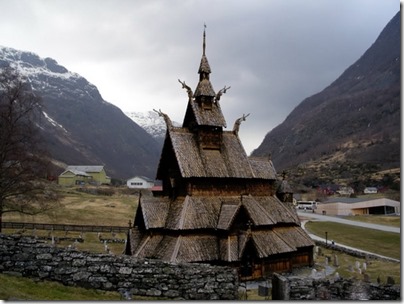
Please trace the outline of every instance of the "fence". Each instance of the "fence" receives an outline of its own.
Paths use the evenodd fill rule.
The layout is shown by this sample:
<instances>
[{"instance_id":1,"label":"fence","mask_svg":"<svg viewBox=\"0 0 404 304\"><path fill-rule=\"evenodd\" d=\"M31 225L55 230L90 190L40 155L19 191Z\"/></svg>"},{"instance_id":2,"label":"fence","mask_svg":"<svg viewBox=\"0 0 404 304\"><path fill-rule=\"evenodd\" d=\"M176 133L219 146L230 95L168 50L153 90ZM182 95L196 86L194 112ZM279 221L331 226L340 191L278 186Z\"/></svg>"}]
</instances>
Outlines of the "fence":
<instances>
[{"instance_id":1,"label":"fence","mask_svg":"<svg viewBox=\"0 0 404 304\"><path fill-rule=\"evenodd\" d=\"M117 233L122 232L126 233L130 227L114 226L104 226L82 225L78 225L56 224L30 223L16 222L2 222L2 228L11 229L31 229L44 230L65 231L69 231L92 232L115 232Z\"/></svg>"}]
</instances>

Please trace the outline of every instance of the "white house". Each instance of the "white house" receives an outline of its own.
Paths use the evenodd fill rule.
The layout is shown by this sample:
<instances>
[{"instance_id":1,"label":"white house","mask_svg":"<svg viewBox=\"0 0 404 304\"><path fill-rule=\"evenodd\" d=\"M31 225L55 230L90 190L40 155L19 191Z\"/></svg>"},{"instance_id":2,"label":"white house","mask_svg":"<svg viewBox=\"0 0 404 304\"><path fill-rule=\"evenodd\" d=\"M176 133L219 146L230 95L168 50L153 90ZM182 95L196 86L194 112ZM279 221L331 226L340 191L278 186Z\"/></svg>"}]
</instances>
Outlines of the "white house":
<instances>
[{"instance_id":1,"label":"white house","mask_svg":"<svg viewBox=\"0 0 404 304\"><path fill-rule=\"evenodd\" d=\"M336 192L341 195L348 195L348 196L354 193L354 189L351 187L340 187Z\"/></svg>"},{"instance_id":2,"label":"white house","mask_svg":"<svg viewBox=\"0 0 404 304\"><path fill-rule=\"evenodd\" d=\"M375 187L366 187L363 192L365 193L363 194L376 194L378 193L378 189Z\"/></svg>"},{"instance_id":3,"label":"white house","mask_svg":"<svg viewBox=\"0 0 404 304\"><path fill-rule=\"evenodd\" d=\"M127 180L127 186L128 188L137 189L149 189L153 187L154 185L154 180L151 179L143 176L136 176Z\"/></svg>"}]
</instances>

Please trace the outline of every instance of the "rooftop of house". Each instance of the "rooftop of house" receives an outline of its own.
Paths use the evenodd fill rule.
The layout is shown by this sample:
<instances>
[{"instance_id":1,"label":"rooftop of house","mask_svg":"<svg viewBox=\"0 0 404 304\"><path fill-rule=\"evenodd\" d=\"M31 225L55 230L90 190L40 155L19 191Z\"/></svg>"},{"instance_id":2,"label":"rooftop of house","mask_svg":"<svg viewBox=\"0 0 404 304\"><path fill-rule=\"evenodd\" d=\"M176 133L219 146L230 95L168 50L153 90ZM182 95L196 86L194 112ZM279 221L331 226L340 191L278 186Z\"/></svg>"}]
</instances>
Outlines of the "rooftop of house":
<instances>
[{"instance_id":1,"label":"rooftop of house","mask_svg":"<svg viewBox=\"0 0 404 304\"><path fill-rule=\"evenodd\" d=\"M74 170L84 172L101 172L104 168L104 166L102 165L71 165L66 168L66 171L70 170L70 171Z\"/></svg>"}]
</instances>

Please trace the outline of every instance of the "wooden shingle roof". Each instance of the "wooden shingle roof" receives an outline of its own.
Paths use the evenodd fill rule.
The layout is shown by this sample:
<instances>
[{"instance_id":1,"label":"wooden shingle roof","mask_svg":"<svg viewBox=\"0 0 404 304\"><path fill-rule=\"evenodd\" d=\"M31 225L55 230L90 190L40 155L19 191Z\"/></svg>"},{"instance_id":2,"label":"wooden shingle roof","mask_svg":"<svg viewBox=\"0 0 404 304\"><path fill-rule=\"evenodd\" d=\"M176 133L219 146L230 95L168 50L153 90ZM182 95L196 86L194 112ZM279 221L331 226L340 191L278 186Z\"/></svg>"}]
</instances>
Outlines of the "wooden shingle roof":
<instances>
[{"instance_id":1,"label":"wooden shingle roof","mask_svg":"<svg viewBox=\"0 0 404 304\"><path fill-rule=\"evenodd\" d=\"M221 208L219 218L217 224L217 229L219 229L228 230L232 224L234 220L241 205L241 203L239 197L231 199L226 199L222 200Z\"/></svg>"},{"instance_id":2,"label":"wooden shingle roof","mask_svg":"<svg viewBox=\"0 0 404 304\"><path fill-rule=\"evenodd\" d=\"M193 114L198 125L226 127L226 122L221 109L219 102L213 103L211 109L204 109L202 105L195 100L190 100L188 104L187 113L190 109ZM210 84L210 88L203 88L204 90L211 91L206 93L214 96L214 92ZM207 81L210 83L207 79L201 82ZM201 83L198 84L198 89Z\"/></svg>"},{"instance_id":3,"label":"wooden shingle roof","mask_svg":"<svg viewBox=\"0 0 404 304\"><path fill-rule=\"evenodd\" d=\"M307 233L300 227L296 226L297 227L277 227L273 228L273 230L279 237L290 245L296 248L309 246L313 246L314 244L313 240L309 237Z\"/></svg>"},{"instance_id":4,"label":"wooden shingle roof","mask_svg":"<svg viewBox=\"0 0 404 304\"><path fill-rule=\"evenodd\" d=\"M199 262L217 260L219 259L219 255L217 237L210 235L194 235L190 236L181 236L181 243L178 249L176 257L173 256L172 261L175 262Z\"/></svg>"},{"instance_id":5,"label":"wooden shingle roof","mask_svg":"<svg viewBox=\"0 0 404 304\"><path fill-rule=\"evenodd\" d=\"M180 199L173 202L171 204L168 216L166 228L176 230L204 229L205 228L216 228L221 201L214 197L198 197L186 196L185 199Z\"/></svg>"},{"instance_id":6,"label":"wooden shingle roof","mask_svg":"<svg viewBox=\"0 0 404 304\"><path fill-rule=\"evenodd\" d=\"M216 150L202 149L199 145L193 133L184 128L173 128L169 133L169 135L182 178L201 177L226 178L252 178L269 179L273 180L276 179L276 172L271 161L267 159L249 159L237 135L229 131L223 133L221 150ZM165 161L163 157L160 162L158 171L164 167L161 163ZM158 172L157 176L162 175Z\"/></svg>"},{"instance_id":7,"label":"wooden shingle roof","mask_svg":"<svg viewBox=\"0 0 404 304\"><path fill-rule=\"evenodd\" d=\"M301 227L274 227L273 229L262 231L252 231L250 235L243 233L236 235L231 235L221 238L214 235L202 235L198 234L192 235L180 235L176 236L168 235L155 235L143 237L138 245L136 250L133 255L139 258L155 258L170 261L175 263L184 262L197 262L216 261L218 260L230 262L239 261L245 250L248 240L251 239L259 257L264 258L273 255L287 253L295 251L299 248L309 246L314 246L314 242L305 233Z\"/></svg>"},{"instance_id":8,"label":"wooden shingle roof","mask_svg":"<svg viewBox=\"0 0 404 304\"><path fill-rule=\"evenodd\" d=\"M267 213L271 215L271 219L272 217L276 223L289 223L293 222L300 225L300 221L296 212L287 205L281 203L275 196L271 196L261 197L257 196L252 199L259 204L262 208L266 210ZM248 196L243 198L248 199Z\"/></svg>"},{"instance_id":9,"label":"wooden shingle roof","mask_svg":"<svg viewBox=\"0 0 404 304\"><path fill-rule=\"evenodd\" d=\"M205 52L203 52L203 53L200 64L198 72L199 74L204 73L209 74L211 73L211 69L207 58L205 54Z\"/></svg>"},{"instance_id":10,"label":"wooden shingle roof","mask_svg":"<svg viewBox=\"0 0 404 304\"><path fill-rule=\"evenodd\" d=\"M272 230L267 230L265 231L257 231L252 233L252 237L259 256L261 258L277 254L292 252L296 250L295 246L291 246L281 238Z\"/></svg>"},{"instance_id":11,"label":"wooden shingle roof","mask_svg":"<svg viewBox=\"0 0 404 304\"><path fill-rule=\"evenodd\" d=\"M215 92L212 85L208 79L202 79L198 84L194 94L194 97L203 96L215 97Z\"/></svg>"},{"instance_id":12,"label":"wooden shingle roof","mask_svg":"<svg viewBox=\"0 0 404 304\"><path fill-rule=\"evenodd\" d=\"M145 237L141 242L137 250L134 255L135 257L144 258L156 258L176 263L181 262L197 262L218 260L219 258L218 242L216 236L206 235L201 235L179 236L176 237L167 235L163 236L156 235L158 236Z\"/></svg>"},{"instance_id":13,"label":"wooden shingle roof","mask_svg":"<svg viewBox=\"0 0 404 304\"><path fill-rule=\"evenodd\" d=\"M187 196L183 197L178 197L175 201L171 201L166 198L154 197L148 197L142 200L139 205L147 229L152 229L163 228L171 230L217 229L225 230L229 230L233 222L241 207L245 208L252 222L256 226L269 226L279 224L288 224L299 225L299 220L295 211L291 209L274 196L257 197L249 196L229 196L225 197L215 196Z\"/></svg>"},{"instance_id":14,"label":"wooden shingle roof","mask_svg":"<svg viewBox=\"0 0 404 304\"><path fill-rule=\"evenodd\" d=\"M167 213L169 206L169 202L168 198L161 198L158 200L153 199L150 197L142 198L142 202L140 206L146 229L159 228L164 228L166 224Z\"/></svg>"},{"instance_id":15,"label":"wooden shingle roof","mask_svg":"<svg viewBox=\"0 0 404 304\"><path fill-rule=\"evenodd\" d=\"M295 211L279 201L275 196L262 197L244 196L227 196L223 197L213 196L206 197L200 196L187 196L178 198L173 202L161 197L146 197L142 199L139 205L147 229L155 228L155 233L140 234L137 227L132 228L130 235L130 245L134 256L141 258L156 258L174 262L201 262L222 260L227 262L238 261L245 250L248 240L252 240L259 257L263 258L273 255L292 252L302 247L314 246L313 242L300 226L299 220ZM253 228L250 232L240 231L237 235L231 234L227 235L217 234L217 230L230 231L242 207L253 224ZM160 234L161 228L171 233Z\"/></svg>"},{"instance_id":16,"label":"wooden shingle roof","mask_svg":"<svg viewBox=\"0 0 404 304\"><path fill-rule=\"evenodd\" d=\"M154 258L155 253L160 244L162 239L163 239L163 236L159 235L154 235L156 236L145 236L140 240L139 245L135 250L133 255L134 257L143 258Z\"/></svg>"},{"instance_id":17,"label":"wooden shingle roof","mask_svg":"<svg viewBox=\"0 0 404 304\"><path fill-rule=\"evenodd\" d=\"M274 178L276 177L276 171L272 162L270 159L262 157L249 157L249 162L255 178L260 178L267 179L269 175L270 176Z\"/></svg>"}]
</instances>

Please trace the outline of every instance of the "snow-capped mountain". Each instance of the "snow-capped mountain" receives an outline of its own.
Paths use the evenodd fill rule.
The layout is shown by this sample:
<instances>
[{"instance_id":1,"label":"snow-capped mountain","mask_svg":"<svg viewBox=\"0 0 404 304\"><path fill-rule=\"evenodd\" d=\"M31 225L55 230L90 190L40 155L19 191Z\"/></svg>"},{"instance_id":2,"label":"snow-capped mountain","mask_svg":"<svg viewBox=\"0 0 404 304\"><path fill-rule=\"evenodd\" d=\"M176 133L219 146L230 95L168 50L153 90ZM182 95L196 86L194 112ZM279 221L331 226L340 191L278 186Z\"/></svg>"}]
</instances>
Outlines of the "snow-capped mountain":
<instances>
[{"instance_id":1,"label":"snow-capped mountain","mask_svg":"<svg viewBox=\"0 0 404 304\"><path fill-rule=\"evenodd\" d=\"M154 176L161 150L159 144L146 131L131 120L117 107L103 100L96 86L90 83L80 75L69 71L51 58L42 58L31 52L26 52L7 47L0 47L0 68L9 67L14 69L29 82L33 90L41 97L43 116L40 127L42 135L55 163L62 163L66 165L105 165L108 176L120 178L126 178L137 175Z\"/></svg>"},{"instance_id":2,"label":"snow-capped mountain","mask_svg":"<svg viewBox=\"0 0 404 304\"><path fill-rule=\"evenodd\" d=\"M157 140L162 143L165 137L166 129L166 125L163 118L159 116L156 112L152 111L146 112L124 112L125 116L126 115L145 130L145 131L151 135ZM175 126L180 126L180 124L174 121L173 124Z\"/></svg>"}]
</instances>

